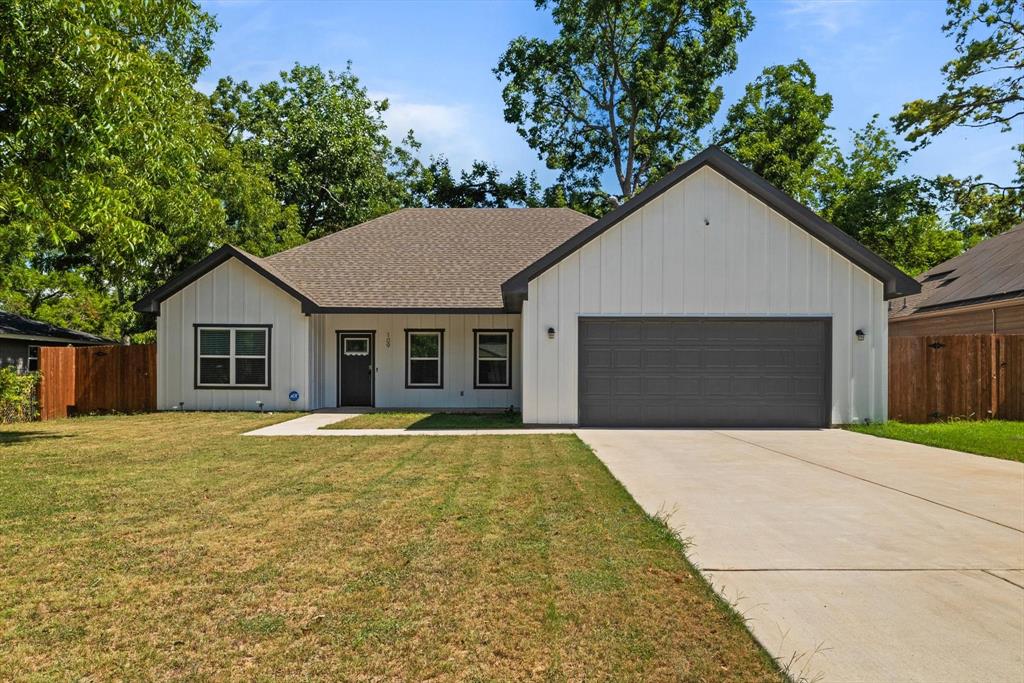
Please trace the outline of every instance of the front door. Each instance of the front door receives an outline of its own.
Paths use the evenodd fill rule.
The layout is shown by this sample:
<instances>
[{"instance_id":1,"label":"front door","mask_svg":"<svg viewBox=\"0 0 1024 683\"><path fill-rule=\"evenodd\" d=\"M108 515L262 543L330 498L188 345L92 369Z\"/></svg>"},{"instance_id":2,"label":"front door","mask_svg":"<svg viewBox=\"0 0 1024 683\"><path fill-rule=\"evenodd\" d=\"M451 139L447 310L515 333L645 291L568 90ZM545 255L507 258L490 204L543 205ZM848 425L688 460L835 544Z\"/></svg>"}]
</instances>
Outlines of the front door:
<instances>
[{"instance_id":1,"label":"front door","mask_svg":"<svg viewBox=\"0 0 1024 683\"><path fill-rule=\"evenodd\" d=\"M338 406L373 406L374 357L373 352L373 333L364 332L360 333L338 333L339 360L338 367Z\"/></svg>"}]
</instances>

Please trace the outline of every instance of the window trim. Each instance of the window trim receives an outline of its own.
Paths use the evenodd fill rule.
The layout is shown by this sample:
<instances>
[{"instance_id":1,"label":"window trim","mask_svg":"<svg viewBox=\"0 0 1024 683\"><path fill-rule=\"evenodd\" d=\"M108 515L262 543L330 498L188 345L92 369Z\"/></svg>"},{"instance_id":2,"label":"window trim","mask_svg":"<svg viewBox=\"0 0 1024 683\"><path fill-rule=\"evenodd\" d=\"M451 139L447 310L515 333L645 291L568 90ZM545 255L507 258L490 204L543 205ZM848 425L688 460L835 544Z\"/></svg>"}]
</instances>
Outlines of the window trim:
<instances>
[{"instance_id":1,"label":"window trim","mask_svg":"<svg viewBox=\"0 0 1024 683\"><path fill-rule=\"evenodd\" d=\"M207 323L194 323L194 347L193 351L194 379L193 386L195 390L253 390L262 391L271 389L272 365L272 324L229 324ZM235 371L235 359L239 357L234 354L234 329L266 329L266 375L264 384L248 384L242 385L230 383L226 384L200 384L199 377L200 354L199 337L201 329L226 330L232 330L229 339L229 379L234 377ZM244 358L258 358L261 356L240 356Z\"/></svg>"},{"instance_id":2,"label":"window trim","mask_svg":"<svg viewBox=\"0 0 1024 683\"><path fill-rule=\"evenodd\" d=\"M405 376L405 389L444 389L444 329L411 329L407 328L405 331L405 345L404 354ZM411 384L410 379L411 361L413 360L410 355L411 350L410 337L413 334L437 334L439 342L438 356L437 360L438 364L438 384ZM435 360L423 358L418 360Z\"/></svg>"},{"instance_id":3,"label":"window trim","mask_svg":"<svg viewBox=\"0 0 1024 683\"><path fill-rule=\"evenodd\" d=\"M26 372L38 372L39 370L40 357L41 353L41 345L28 344L26 350L26 355L25 364ZM32 362L34 359L36 367L32 369ZM35 356L33 359L33 348L35 351Z\"/></svg>"},{"instance_id":4,"label":"window trim","mask_svg":"<svg viewBox=\"0 0 1024 683\"><path fill-rule=\"evenodd\" d=\"M474 389L488 389L507 390L512 388L513 354L513 329L473 329L473 371ZM507 352L506 363L507 369L506 380L505 384L481 384L479 380L479 338L480 334L505 334L507 338Z\"/></svg>"}]
</instances>

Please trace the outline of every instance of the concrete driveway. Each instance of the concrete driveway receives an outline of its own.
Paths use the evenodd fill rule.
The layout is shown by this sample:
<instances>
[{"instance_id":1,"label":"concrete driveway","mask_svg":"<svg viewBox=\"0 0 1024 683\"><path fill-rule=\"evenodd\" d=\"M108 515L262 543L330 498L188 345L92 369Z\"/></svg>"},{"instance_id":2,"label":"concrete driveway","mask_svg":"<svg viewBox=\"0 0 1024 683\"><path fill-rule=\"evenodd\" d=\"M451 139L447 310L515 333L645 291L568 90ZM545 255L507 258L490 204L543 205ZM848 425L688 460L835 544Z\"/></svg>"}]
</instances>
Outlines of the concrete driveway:
<instances>
[{"instance_id":1,"label":"concrete driveway","mask_svg":"<svg viewBox=\"0 0 1024 683\"><path fill-rule=\"evenodd\" d=\"M1024 681L1024 465L836 430L802 431L718 430L583 430L577 431L647 512L669 514L670 524L693 542L688 554L713 584L747 619L753 633L798 679L826 681Z\"/></svg>"}]
</instances>

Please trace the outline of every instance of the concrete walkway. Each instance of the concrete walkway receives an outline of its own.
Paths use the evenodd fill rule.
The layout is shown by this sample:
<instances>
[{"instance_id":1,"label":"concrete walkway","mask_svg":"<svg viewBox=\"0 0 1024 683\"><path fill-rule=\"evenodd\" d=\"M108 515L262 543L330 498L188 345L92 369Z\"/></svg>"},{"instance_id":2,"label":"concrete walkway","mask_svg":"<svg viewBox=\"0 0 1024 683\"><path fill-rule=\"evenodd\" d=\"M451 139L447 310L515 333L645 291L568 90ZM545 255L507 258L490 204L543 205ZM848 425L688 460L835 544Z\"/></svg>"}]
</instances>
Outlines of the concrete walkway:
<instances>
[{"instance_id":1,"label":"concrete walkway","mask_svg":"<svg viewBox=\"0 0 1024 683\"><path fill-rule=\"evenodd\" d=\"M461 429L433 430L381 429L322 429L322 427L352 418L366 411L352 412L318 412L248 432L242 436L316 436L339 437L376 436L458 436L489 435L556 434L569 434L574 433L569 429L526 428L522 429Z\"/></svg>"},{"instance_id":2,"label":"concrete walkway","mask_svg":"<svg viewBox=\"0 0 1024 683\"><path fill-rule=\"evenodd\" d=\"M694 543L687 553L721 594L744 614L753 633L789 670L794 679L836 681L996 682L1024 680L1024 464L839 431L772 431L582 430L576 430L649 514L667 514L670 524Z\"/></svg>"}]
</instances>

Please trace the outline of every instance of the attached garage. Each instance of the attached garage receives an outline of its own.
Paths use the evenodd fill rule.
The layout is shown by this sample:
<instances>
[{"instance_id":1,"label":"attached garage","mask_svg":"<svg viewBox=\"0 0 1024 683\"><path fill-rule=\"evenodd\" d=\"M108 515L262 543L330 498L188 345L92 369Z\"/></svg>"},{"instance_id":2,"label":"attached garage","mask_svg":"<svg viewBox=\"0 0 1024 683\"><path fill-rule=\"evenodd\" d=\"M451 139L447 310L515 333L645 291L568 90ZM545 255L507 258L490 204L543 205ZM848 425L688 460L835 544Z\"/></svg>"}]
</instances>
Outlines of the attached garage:
<instances>
[{"instance_id":1,"label":"attached garage","mask_svg":"<svg viewBox=\"0 0 1024 683\"><path fill-rule=\"evenodd\" d=\"M507 281L502 289L508 308L521 307L523 318L523 415L527 423L615 427L816 427L887 419L887 300L920 289L914 280L717 149L711 147Z\"/></svg>"},{"instance_id":2,"label":"attached garage","mask_svg":"<svg viewBox=\"0 0 1024 683\"><path fill-rule=\"evenodd\" d=\"M817 317L759 318L585 317L579 318L579 423L583 426L606 427L826 427L830 420L830 319Z\"/></svg>"}]
</instances>

